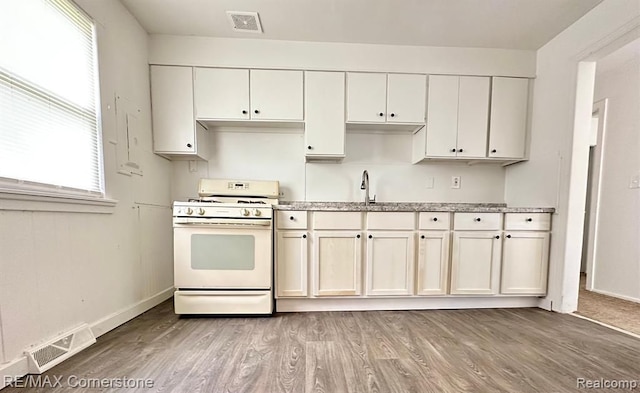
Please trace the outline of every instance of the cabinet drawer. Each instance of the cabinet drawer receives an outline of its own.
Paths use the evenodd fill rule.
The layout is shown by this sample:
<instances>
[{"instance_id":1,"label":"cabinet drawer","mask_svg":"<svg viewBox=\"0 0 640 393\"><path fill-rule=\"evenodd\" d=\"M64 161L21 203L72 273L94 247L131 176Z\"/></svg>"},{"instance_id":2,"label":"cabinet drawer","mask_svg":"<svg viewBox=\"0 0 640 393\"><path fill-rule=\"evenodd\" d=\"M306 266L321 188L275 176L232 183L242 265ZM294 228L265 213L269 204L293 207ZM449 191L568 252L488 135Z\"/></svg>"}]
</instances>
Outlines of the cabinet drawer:
<instances>
[{"instance_id":1,"label":"cabinet drawer","mask_svg":"<svg viewBox=\"0 0 640 393\"><path fill-rule=\"evenodd\" d=\"M450 230L450 212L421 212L419 215L419 229L434 230Z\"/></svg>"},{"instance_id":2,"label":"cabinet drawer","mask_svg":"<svg viewBox=\"0 0 640 393\"><path fill-rule=\"evenodd\" d=\"M278 211L276 217L276 224L278 229L307 229L307 211Z\"/></svg>"},{"instance_id":3,"label":"cabinet drawer","mask_svg":"<svg viewBox=\"0 0 640 393\"><path fill-rule=\"evenodd\" d=\"M454 213L454 230L496 230L501 229L502 223L502 213Z\"/></svg>"},{"instance_id":4,"label":"cabinet drawer","mask_svg":"<svg viewBox=\"0 0 640 393\"><path fill-rule=\"evenodd\" d=\"M505 230L537 230L546 231L550 230L551 220L551 215L548 213L505 213Z\"/></svg>"},{"instance_id":5,"label":"cabinet drawer","mask_svg":"<svg viewBox=\"0 0 640 393\"><path fill-rule=\"evenodd\" d=\"M415 214L411 212L369 212L367 215L367 229L374 230L413 230L415 227Z\"/></svg>"},{"instance_id":6,"label":"cabinet drawer","mask_svg":"<svg viewBox=\"0 0 640 393\"><path fill-rule=\"evenodd\" d=\"M335 229L356 230L360 230L362 226L362 212L313 212L313 229Z\"/></svg>"}]
</instances>

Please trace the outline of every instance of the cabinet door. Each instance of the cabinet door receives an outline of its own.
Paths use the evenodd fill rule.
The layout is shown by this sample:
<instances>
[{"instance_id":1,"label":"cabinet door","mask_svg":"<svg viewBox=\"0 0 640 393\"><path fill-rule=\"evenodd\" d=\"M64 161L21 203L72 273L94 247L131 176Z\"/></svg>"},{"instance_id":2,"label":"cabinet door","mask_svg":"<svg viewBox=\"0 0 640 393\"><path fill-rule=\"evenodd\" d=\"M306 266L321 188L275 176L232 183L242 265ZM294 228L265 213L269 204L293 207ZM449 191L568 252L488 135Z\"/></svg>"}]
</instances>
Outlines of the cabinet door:
<instances>
[{"instance_id":1,"label":"cabinet door","mask_svg":"<svg viewBox=\"0 0 640 393\"><path fill-rule=\"evenodd\" d=\"M251 70L250 75L250 84L251 118L259 120L280 120L291 121L296 120L303 121L303 71L261 70Z\"/></svg>"},{"instance_id":2,"label":"cabinet door","mask_svg":"<svg viewBox=\"0 0 640 393\"><path fill-rule=\"evenodd\" d=\"M316 231L313 236L313 258L315 282L314 296L352 296L361 294L361 255L362 241L360 232L344 231L327 232L323 231Z\"/></svg>"},{"instance_id":3,"label":"cabinet door","mask_svg":"<svg viewBox=\"0 0 640 393\"><path fill-rule=\"evenodd\" d=\"M498 290L500 270L499 270L501 251L500 231L488 231L460 232L454 231L453 238L452 272L451 277L451 294L496 294Z\"/></svg>"},{"instance_id":4,"label":"cabinet door","mask_svg":"<svg viewBox=\"0 0 640 393\"><path fill-rule=\"evenodd\" d=\"M194 85L196 116L199 119L249 119L249 70L236 69L195 68Z\"/></svg>"},{"instance_id":5,"label":"cabinet door","mask_svg":"<svg viewBox=\"0 0 640 393\"><path fill-rule=\"evenodd\" d=\"M456 157L458 117L458 93L459 77L455 76L429 76L427 116L426 156L445 157Z\"/></svg>"},{"instance_id":6,"label":"cabinet door","mask_svg":"<svg viewBox=\"0 0 640 393\"><path fill-rule=\"evenodd\" d=\"M449 264L450 231L427 231L419 233L418 262L416 295L441 295L447 293L448 270Z\"/></svg>"},{"instance_id":7,"label":"cabinet door","mask_svg":"<svg viewBox=\"0 0 640 393\"><path fill-rule=\"evenodd\" d=\"M524 158L525 154L528 101L528 79L518 78L494 77L493 82L491 100L491 116L489 136L489 157L504 158Z\"/></svg>"},{"instance_id":8,"label":"cabinet door","mask_svg":"<svg viewBox=\"0 0 640 393\"><path fill-rule=\"evenodd\" d=\"M275 285L277 297L306 297L308 293L307 290L307 261L308 263L307 233L303 231L280 231L277 233L276 254L276 281Z\"/></svg>"},{"instance_id":9,"label":"cabinet door","mask_svg":"<svg viewBox=\"0 0 640 393\"><path fill-rule=\"evenodd\" d=\"M370 232L367 237L367 295L409 295L413 293L414 249L414 232Z\"/></svg>"},{"instance_id":10,"label":"cabinet door","mask_svg":"<svg viewBox=\"0 0 640 393\"><path fill-rule=\"evenodd\" d=\"M460 77L459 82L457 148L457 157L468 157L473 158L486 157L489 116L490 77Z\"/></svg>"},{"instance_id":11,"label":"cabinet door","mask_svg":"<svg viewBox=\"0 0 640 393\"><path fill-rule=\"evenodd\" d=\"M426 99L426 75L404 74L388 74L387 87L387 106L386 121L394 123L425 123Z\"/></svg>"},{"instance_id":12,"label":"cabinet door","mask_svg":"<svg viewBox=\"0 0 640 393\"><path fill-rule=\"evenodd\" d=\"M305 74L305 151L307 157L344 157L345 153L345 74L337 72L307 72Z\"/></svg>"},{"instance_id":13,"label":"cabinet door","mask_svg":"<svg viewBox=\"0 0 640 393\"><path fill-rule=\"evenodd\" d=\"M505 233L505 237L503 245L501 289L501 294L521 294L542 295L546 293L548 263L549 253L549 232L542 232L510 231Z\"/></svg>"},{"instance_id":14,"label":"cabinet door","mask_svg":"<svg viewBox=\"0 0 640 393\"><path fill-rule=\"evenodd\" d=\"M385 122L386 116L387 75L380 73L347 73L347 122Z\"/></svg>"},{"instance_id":15,"label":"cabinet door","mask_svg":"<svg viewBox=\"0 0 640 393\"><path fill-rule=\"evenodd\" d=\"M196 130L195 123L193 93L193 75L191 67L158 66L151 66L151 79L152 111L154 142L154 151L161 153L194 153L196 148L195 134Z\"/></svg>"}]
</instances>

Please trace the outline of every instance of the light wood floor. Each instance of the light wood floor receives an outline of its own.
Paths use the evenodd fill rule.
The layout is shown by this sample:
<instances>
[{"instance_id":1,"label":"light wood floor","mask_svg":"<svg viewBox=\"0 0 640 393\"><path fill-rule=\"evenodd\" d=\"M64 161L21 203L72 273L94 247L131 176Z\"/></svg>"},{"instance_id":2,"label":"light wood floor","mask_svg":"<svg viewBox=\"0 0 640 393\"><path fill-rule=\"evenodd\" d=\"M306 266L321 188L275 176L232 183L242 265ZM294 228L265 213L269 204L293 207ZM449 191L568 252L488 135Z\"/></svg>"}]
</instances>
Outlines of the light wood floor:
<instances>
[{"instance_id":1,"label":"light wood floor","mask_svg":"<svg viewBox=\"0 0 640 393\"><path fill-rule=\"evenodd\" d=\"M511 392L576 392L576 378L599 379L640 379L640 340L576 317L547 312L539 309L418 311L300 313L280 314L273 317L235 318L180 318L173 314L172 303L168 301L98 339L98 343L49 371L47 375L99 378L151 378L156 382L153 389L140 391L177 392L324 392L331 393L364 392ZM8 388L1 393L38 391L31 389ZM40 392L87 391L74 389L45 389Z\"/></svg>"}]
</instances>

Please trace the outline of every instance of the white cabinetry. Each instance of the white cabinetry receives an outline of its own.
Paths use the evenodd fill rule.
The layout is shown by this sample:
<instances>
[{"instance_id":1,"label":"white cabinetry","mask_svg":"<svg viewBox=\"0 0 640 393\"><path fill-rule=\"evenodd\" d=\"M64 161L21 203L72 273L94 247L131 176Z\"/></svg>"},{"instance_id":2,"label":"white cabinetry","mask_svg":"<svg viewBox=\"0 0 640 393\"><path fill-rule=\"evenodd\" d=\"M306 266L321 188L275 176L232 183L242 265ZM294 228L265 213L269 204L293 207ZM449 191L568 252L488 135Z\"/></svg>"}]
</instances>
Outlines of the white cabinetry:
<instances>
[{"instance_id":1,"label":"white cabinetry","mask_svg":"<svg viewBox=\"0 0 640 393\"><path fill-rule=\"evenodd\" d=\"M151 66L150 73L151 80L152 110L154 145L154 152L172 157L197 158L208 159L208 144L206 140L206 130L196 122L194 114L193 85L193 69L189 67L159 66Z\"/></svg>"},{"instance_id":2,"label":"white cabinetry","mask_svg":"<svg viewBox=\"0 0 640 393\"><path fill-rule=\"evenodd\" d=\"M345 74L340 72L316 72L306 71L305 76L305 153L306 159L322 159L341 158L345 156Z\"/></svg>"},{"instance_id":3,"label":"white cabinetry","mask_svg":"<svg viewBox=\"0 0 640 393\"><path fill-rule=\"evenodd\" d=\"M368 233L367 240L367 295L409 295L413 294L414 248L414 232L407 231L387 232L376 232Z\"/></svg>"},{"instance_id":4,"label":"white cabinetry","mask_svg":"<svg viewBox=\"0 0 640 393\"><path fill-rule=\"evenodd\" d=\"M494 77L492 86L489 149L489 157L496 158L511 158L516 159L525 157L526 132L527 126L528 98L529 93L528 89L529 79L519 78Z\"/></svg>"},{"instance_id":5,"label":"white cabinetry","mask_svg":"<svg viewBox=\"0 0 640 393\"><path fill-rule=\"evenodd\" d=\"M355 296L361 294L361 271L362 259L361 255L362 243L362 234L357 231L314 231L313 240L313 260L315 281L314 290L314 296Z\"/></svg>"},{"instance_id":6,"label":"white cabinetry","mask_svg":"<svg viewBox=\"0 0 640 393\"><path fill-rule=\"evenodd\" d=\"M435 157L464 158L486 158L486 146L487 142L490 88L490 77L444 76L429 76L427 115L427 126L414 135L414 146L413 161L417 162L425 158Z\"/></svg>"},{"instance_id":7,"label":"white cabinetry","mask_svg":"<svg viewBox=\"0 0 640 393\"><path fill-rule=\"evenodd\" d=\"M549 259L550 214L508 213L505 219L505 227L502 258L501 294L542 295L546 293L548 263Z\"/></svg>"},{"instance_id":8,"label":"white cabinetry","mask_svg":"<svg viewBox=\"0 0 640 393\"><path fill-rule=\"evenodd\" d=\"M426 85L426 76L414 74L353 73L347 73L347 122L354 123L378 123L417 124L424 123L425 113Z\"/></svg>"},{"instance_id":9,"label":"white cabinetry","mask_svg":"<svg viewBox=\"0 0 640 393\"><path fill-rule=\"evenodd\" d=\"M213 68L196 68L195 75L195 97L196 115L198 119L210 121L223 120L303 121L303 71L272 70L221 69Z\"/></svg>"},{"instance_id":10,"label":"white cabinetry","mask_svg":"<svg viewBox=\"0 0 640 393\"><path fill-rule=\"evenodd\" d=\"M452 250L451 294L497 294L500 278L501 241L502 213L454 213L453 245Z\"/></svg>"},{"instance_id":11,"label":"white cabinetry","mask_svg":"<svg viewBox=\"0 0 640 393\"><path fill-rule=\"evenodd\" d=\"M416 280L416 295L442 295L447 293L448 283L450 248L450 236L451 238L449 213L435 212L437 213L424 212L419 214L418 250Z\"/></svg>"},{"instance_id":12,"label":"white cabinetry","mask_svg":"<svg viewBox=\"0 0 640 393\"><path fill-rule=\"evenodd\" d=\"M280 231L277 233L276 254L276 297L304 297L308 296L307 285L308 245L307 246L308 236L307 231L286 231Z\"/></svg>"}]
</instances>

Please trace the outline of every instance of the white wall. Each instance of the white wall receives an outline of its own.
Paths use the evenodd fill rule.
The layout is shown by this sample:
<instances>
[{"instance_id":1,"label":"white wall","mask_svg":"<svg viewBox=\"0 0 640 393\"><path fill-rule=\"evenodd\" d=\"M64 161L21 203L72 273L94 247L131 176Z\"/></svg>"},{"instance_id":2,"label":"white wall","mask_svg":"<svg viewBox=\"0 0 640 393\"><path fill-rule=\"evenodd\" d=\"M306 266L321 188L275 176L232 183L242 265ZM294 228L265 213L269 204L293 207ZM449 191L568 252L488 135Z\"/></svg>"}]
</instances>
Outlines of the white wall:
<instances>
[{"instance_id":1,"label":"white wall","mask_svg":"<svg viewBox=\"0 0 640 393\"><path fill-rule=\"evenodd\" d=\"M632 177L640 175L640 52L637 52L633 57L604 73L598 73L596 79L594 101L608 98L606 132L603 147L601 185L598 220L598 236L595 240L596 249L593 278L594 290L640 301L640 212L640 188L629 188Z\"/></svg>"},{"instance_id":2,"label":"white wall","mask_svg":"<svg viewBox=\"0 0 640 393\"><path fill-rule=\"evenodd\" d=\"M171 294L165 290L172 288L172 263L170 193L170 163L152 153L149 81L147 57L147 33L118 1L76 0L97 21L106 189L107 196L119 201L111 214L20 211L29 207L14 201L11 208L6 200L0 200L0 302L3 357L0 361L0 370L9 366L1 363L17 360L10 372L22 372L22 351L29 346L50 338L83 322L93 325L98 335ZM142 110L139 117L142 134L139 140L144 177L116 174L115 145L109 141L117 141L116 131L115 98L116 93L132 102Z\"/></svg>"},{"instance_id":3,"label":"white wall","mask_svg":"<svg viewBox=\"0 0 640 393\"><path fill-rule=\"evenodd\" d=\"M557 211L553 218L553 224L548 301L553 302L553 309L564 312L574 311L577 306L578 280L581 253L582 225L586 187L588 147L592 97L575 97L578 86L578 62L582 60L592 60L614 46L624 44L618 39L633 34L640 23L640 0L605 0L539 50L537 54L537 76L535 86L532 119L530 158L528 162L509 167L506 172L505 197L507 203L516 206L532 205L555 206ZM588 92L588 86L582 86ZM588 66L584 72L589 73Z\"/></svg>"},{"instance_id":4,"label":"white wall","mask_svg":"<svg viewBox=\"0 0 640 393\"><path fill-rule=\"evenodd\" d=\"M504 168L499 165L436 164L430 163L414 165L410 163L412 135L408 133L367 133L347 131L346 142L346 157L341 163L304 163L304 138L301 131L296 132L272 129L260 131L228 127L223 129L212 129L209 133L212 154L208 163L198 161L198 172L189 172L189 162L177 161L173 165L173 194L175 199L185 199L196 196L198 179L204 177L279 180L283 193L282 200L317 201L364 201L364 191L360 190L362 171L367 169L369 173L371 198L375 193L378 201L494 202L502 204L504 193ZM451 177L455 176L461 176L461 189L450 189Z\"/></svg>"}]
</instances>

